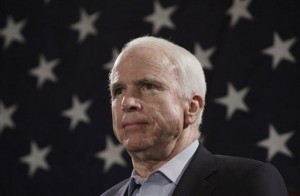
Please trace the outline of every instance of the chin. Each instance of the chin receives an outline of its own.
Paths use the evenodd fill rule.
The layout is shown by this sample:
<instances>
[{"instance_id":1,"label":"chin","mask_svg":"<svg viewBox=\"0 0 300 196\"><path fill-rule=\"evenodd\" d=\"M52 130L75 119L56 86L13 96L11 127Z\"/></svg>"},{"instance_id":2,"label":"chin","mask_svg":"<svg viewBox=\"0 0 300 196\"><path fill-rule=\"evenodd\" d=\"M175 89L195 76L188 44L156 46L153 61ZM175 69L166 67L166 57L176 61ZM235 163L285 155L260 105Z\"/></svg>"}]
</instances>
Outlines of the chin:
<instances>
[{"instance_id":1,"label":"chin","mask_svg":"<svg viewBox=\"0 0 300 196\"><path fill-rule=\"evenodd\" d=\"M124 147L129 151L134 152L140 152L146 150L148 147L147 143L144 143L146 142L139 140L141 141L133 141L128 139L128 141L127 139L124 143Z\"/></svg>"}]
</instances>

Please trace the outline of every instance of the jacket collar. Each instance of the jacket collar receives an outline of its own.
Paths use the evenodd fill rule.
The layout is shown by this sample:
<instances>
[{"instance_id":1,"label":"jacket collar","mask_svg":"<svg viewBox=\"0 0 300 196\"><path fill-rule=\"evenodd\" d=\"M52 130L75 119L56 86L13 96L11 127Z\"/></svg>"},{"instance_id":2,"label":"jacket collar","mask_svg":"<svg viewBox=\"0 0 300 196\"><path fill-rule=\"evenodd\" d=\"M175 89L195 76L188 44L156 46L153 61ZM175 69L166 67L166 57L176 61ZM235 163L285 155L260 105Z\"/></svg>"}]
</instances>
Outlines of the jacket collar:
<instances>
[{"instance_id":1,"label":"jacket collar","mask_svg":"<svg viewBox=\"0 0 300 196\"><path fill-rule=\"evenodd\" d=\"M207 196L211 195L214 189L214 188L206 179L210 176L215 172L217 171L217 168L214 156L209 152L206 150L204 146L200 143L198 148L191 160L190 164L189 165L184 173L181 178L173 193L174 196L187 195L200 195Z\"/></svg>"}]
</instances>

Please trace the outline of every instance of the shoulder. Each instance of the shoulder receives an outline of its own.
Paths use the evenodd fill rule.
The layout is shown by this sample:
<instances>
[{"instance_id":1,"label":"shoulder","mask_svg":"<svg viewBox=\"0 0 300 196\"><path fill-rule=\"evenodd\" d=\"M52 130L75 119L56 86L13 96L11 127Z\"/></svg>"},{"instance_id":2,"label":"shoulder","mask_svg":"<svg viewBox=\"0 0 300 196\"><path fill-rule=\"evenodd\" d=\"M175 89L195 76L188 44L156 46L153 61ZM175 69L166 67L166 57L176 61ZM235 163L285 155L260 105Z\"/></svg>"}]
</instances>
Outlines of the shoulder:
<instances>
[{"instance_id":1,"label":"shoulder","mask_svg":"<svg viewBox=\"0 0 300 196\"><path fill-rule=\"evenodd\" d=\"M215 155L215 158L218 170L218 185L221 181L229 187L238 185L240 191L246 193L246 195L255 195L259 193L261 195L287 195L287 191L282 177L276 168L272 164L259 161L247 158L226 156L222 155Z\"/></svg>"},{"instance_id":2,"label":"shoulder","mask_svg":"<svg viewBox=\"0 0 300 196\"><path fill-rule=\"evenodd\" d=\"M271 164L269 164L259 161L252 159L240 157L227 156L223 155L214 155L215 157L216 163L218 168L220 169L229 170L233 169L234 170L240 170L245 172L255 170L255 168L259 167L263 165L267 165L267 167L272 167Z\"/></svg>"},{"instance_id":3,"label":"shoulder","mask_svg":"<svg viewBox=\"0 0 300 196\"><path fill-rule=\"evenodd\" d=\"M220 172L226 173L230 173L230 175L236 174L237 175L245 177L248 176L252 176L257 173L262 173L265 175L263 176L272 175L276 175L280 176L280 175L278 171L272 164L263 162L248 158L219 155L215 155L216 164Z\"/></svg>"},{"instance_id":4,"label":"shoulder","mask_svg":"<svg viewBox=\"0 0 300 196\"><path fill-rule=\"evenodd\" d=\"M204 146L200 144L184 175L184 179L190 183L195 180L199 183L199 179L202 179L214 187L214 195L237 195L242 196L255 195L266 196L272 195L276 196L278 195L283 196L287 195L286 187L282 177L278 171L273 165L252 159L247 158L219 155L215 155L209 152ZM189 178L194 175L193 179ZM201 186L197 182L197 186Z\"/></svg>"},{"instance_id":5,"label":"shoulder","mask_svg":"<svg viewBox=\"0 0 300 196\"><path fill-rule=\"evenodd\" d=\"M125 192L128 186L128 185L130 178L127 179L122 181L117 184L106 191L99 196L104 196L119 195L124 195Z\"/></svg>"}]
</instances>

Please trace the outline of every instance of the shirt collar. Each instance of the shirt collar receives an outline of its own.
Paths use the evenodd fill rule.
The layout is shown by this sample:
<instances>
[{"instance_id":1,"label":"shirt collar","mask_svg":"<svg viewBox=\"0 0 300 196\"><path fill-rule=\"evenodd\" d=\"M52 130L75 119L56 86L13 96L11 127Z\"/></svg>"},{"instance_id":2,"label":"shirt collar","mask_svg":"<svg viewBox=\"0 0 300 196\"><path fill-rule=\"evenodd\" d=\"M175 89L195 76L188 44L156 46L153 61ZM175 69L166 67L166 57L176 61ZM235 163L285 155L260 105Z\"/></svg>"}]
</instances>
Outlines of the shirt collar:
<instances>
[{"instance_id":1,"label":"shirt collar","mask_svg":"<svg viewBox=\"0 0 300 196\"><path fill-rule=\"evenodd\" d=\"M185 168L199 145L199 141L197 140L195 140L195 141L169 161L160 168L158 170L161 172L174 183L177 184Z\"/></svg>"},{"instance_id":2,"label":"shirt collar","mask_svg":"<svg viewBox=\"0 0 300 196\"><path fill-rule=\"evenodd\" d=\"M161 167L152 173L154 173L158 171L162 173L164 175L170 180L174 183L177 184L187 165L194 154L199 145L199 141L197 140L195 140L195 141L182 151ZM141 178L138 175L134 169L131 176L136 182L138 178L139 179L138 182Z\"/></svg>"}]
</instances>

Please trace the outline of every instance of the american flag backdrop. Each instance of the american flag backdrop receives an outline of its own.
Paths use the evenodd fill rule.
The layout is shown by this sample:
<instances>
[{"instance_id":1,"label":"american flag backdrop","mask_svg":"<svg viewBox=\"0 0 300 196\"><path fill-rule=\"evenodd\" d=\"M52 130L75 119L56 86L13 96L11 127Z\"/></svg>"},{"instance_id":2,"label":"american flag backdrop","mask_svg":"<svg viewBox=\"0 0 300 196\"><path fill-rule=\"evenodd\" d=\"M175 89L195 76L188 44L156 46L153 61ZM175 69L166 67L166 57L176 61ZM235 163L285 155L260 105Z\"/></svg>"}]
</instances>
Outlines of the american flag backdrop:
<instances>
[{"instance_id":1,"label":"american flag backdrop","mask_svg":"<svg viewBox=\"0 0 300 196\"><path fill-rule=\"evenodd\" d=\"M108 88L108 73L123 44L134 38L144 35L152 35L168 39L184 47L194 54L202 63L206 74L208 88L205 111L201 128L203 144L213 153L247 157L272 163L281 173L287 185L289 192L300 192L300 1L295 0L130 0L0 0L0 195L37 195L41 196L72 195L98 195L113 185L130 176L132 168L129 156L113 135L111 123L110 98Z\"/></svg>"}]
</instances>

